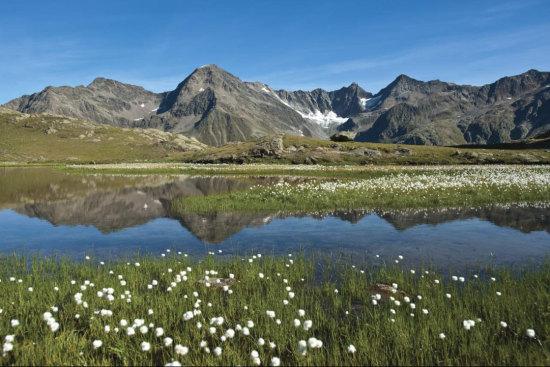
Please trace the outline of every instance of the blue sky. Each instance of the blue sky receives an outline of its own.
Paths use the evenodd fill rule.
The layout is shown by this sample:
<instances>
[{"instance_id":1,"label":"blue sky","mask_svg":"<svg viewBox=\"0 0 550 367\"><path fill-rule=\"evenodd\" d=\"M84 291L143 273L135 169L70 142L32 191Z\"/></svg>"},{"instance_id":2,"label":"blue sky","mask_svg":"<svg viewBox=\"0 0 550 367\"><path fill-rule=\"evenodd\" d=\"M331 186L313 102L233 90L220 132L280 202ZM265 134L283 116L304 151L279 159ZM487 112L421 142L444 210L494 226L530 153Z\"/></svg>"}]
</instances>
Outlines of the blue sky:
<instances>
[{"instance_id":1,"label":"blue sky","mask_svg":"<svg viewBox=\"0 0 550 367\"><path fill-rule=\"evenodd\" d=\"M198 66L214 63L246 81L261 81L277 89L310 90L319 87L331 90L356 82L368 91L377 92L401 73L422 80L438 79L462 84L483 85L504 76L522 73L530 69L550 71L550 0L506 1L344 1L266 0L244 1L177 1L160 3L151 1L28 1L21 2L9 1L3 3L0 15L0 103L41 90L49 85L87 85L96 77L100 76L142 86L156 92L171 90Z\"/></svg>"}]
</instances>

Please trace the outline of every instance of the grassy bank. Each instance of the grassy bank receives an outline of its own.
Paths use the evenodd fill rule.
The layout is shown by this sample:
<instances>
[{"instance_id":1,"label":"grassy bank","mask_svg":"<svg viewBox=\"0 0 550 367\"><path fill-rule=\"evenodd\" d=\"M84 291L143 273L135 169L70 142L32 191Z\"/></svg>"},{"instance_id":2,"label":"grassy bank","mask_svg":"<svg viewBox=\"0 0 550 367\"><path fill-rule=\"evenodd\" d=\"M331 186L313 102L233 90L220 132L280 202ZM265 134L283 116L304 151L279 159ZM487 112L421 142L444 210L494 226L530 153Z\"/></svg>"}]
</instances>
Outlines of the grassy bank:
<instances>
[{"instance_id":1,"label":"grassy bank","mask_svg":"<svg viewBox=\"0 0 550 367\"><path fill-rule=\"evenodd\" d=\"M166 257L144 257L99 264L100 259L76 263L69 260L35 259L30 267L27 259L19 257L3 258L1 264L0 332L4 350L0 365L164 365L174 360L185 365L277 365L277 357L282 365L547 365L550 361L549 337L550 333L549 305L550 263L529 267L519 271L505 268L454 275L465 277L455 282L431 271L407 266L407 259L359 259L333 260L289 255L283 258L264 256L222 258L215 254L196 260L171 251ZM374 287L377 283L397 286L397 292ZM215 280L219 277L230 284L224 291ZM300 348L301 340L309 346Z\"/></svg>"},{"instance_id":2,"label":"grassy bank","mask_svg":"<svg viewBox=\"0 0 550 367\"><path fill-rule=\"evenodd\" d=\"M550 197L550 169L545 167L520 167L502 166L500 167L444 168L374 171L379 173L384 172L383 176L360 180L315 181L293 185L283 183L265 187L256 186L248 190L225 194L196 197L185 197L173 202L174 211L258 211L281 210L327 210L369 208L389 209L478 206L488 204L527 203L547 202Z\"/></svg>"}]
</instances>

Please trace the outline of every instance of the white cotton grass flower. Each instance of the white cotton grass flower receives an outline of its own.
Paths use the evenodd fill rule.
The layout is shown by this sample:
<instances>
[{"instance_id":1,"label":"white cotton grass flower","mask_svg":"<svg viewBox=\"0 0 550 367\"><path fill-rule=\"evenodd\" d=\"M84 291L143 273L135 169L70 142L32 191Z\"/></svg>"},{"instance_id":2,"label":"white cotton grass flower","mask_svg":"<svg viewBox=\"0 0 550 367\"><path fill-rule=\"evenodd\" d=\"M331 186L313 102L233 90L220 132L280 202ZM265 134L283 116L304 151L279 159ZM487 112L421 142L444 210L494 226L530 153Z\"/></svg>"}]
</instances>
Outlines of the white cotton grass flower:
<instances>
[{"instance_id":1,"label":"white cotton grass flower","mask_svg":"<svg viewBox=\"0 0 550 367\"><path fill-rule=\"evenodd\" d=\"M235 335L235 331L232 329L227 329L224 335L225 337L230 339L234 337Z\"/></svg>"},{"instance_id":2,"label":"white cotton grass flower","mask_svg":"<svg viewBox=\"0 0 550 367\"><path fill-rule=\"evenodd\" d=\"M13 344L8 342L4 343L3 346L2 350L3 354L1 355L5 356L7 353L12 351L13 349Z\"/></svg>"},{"instance_id":3,"label":"white cotton grass flower","mask_svg":"<svg viewBox=\"0 0 550 367\"><path fill-rule=\"evenodd\" d=\"M100 340L94 340L92 344L93 348L93 349L97 349L101 347L103 344L104 343Z\"/></svg>"},{"instance_id":4,"label":"white cotton grass flower","mask_svg":"<svg viewBox=\"0 0 550 367\"><path fill-rule=\"evenodd\" d=\"M305 315L305 311L301 309L299 309L298 312L299 317L304 317Z\"/></svg>"},{"instance_id":5,"label":"white cotton grass flower","mask_svg":"<svg viewBox=\"0 0 550 367\"><path fill-rule=\"evenodd\" d=\"M248 321L247 322L247 327L249 328L253 328L254 326L254 322L250 320Z\"/></svg>"},{"instance_id":6,"label":"white cotton grass flower","mask_svg":"<svg viewBox=\"0 0 550 367\"><path fill-rule=\"evenodd\" d=\"M16 319L12 319L10 322L11 327L14 328L20 325L20 322Z\"/></svg>"},{"instance_id":7,"label":"white cotton grass flower","mask_svg":"<svg viewBox=\"0 0 550 367\"><path fill-rule=\"evenodd\" d=\"M175 346L174 350L176 354L184 356L189 353L189 348L185 346L179 345L179 344Z\"/></svg>"},{"instance_id":8,"label":"white cotton grass flower","mask_svg":"<svg viewBox=\"0 0 550 367\"><path fill-rule=\"evenodd\" d=\"M172 345L173 341L173 339L169 337L167 337L163 339L163 343L165 347L167 347L171 345Z\"/></svg>"},{"instance_id":9,"label":"white cotton grass flower","mask_svg":"<svg viewBox=\"0 0 550 367\"><path fill-rule=\"evenodd\" d=\"M506 328L508 327L506 326L508 326L506 322L501 321L500 323L501 327Z\"/></svg>"},{"instance_id":10,"label":"white cotton grass flower","mask_svg":"<svg viewBox=\"0 0 550 367\"><path fill-rule=\"evenodd\" d=\"M45 312L43 315L43 319L44 321L48 321L52 316L53 315L49 312Z\"/></svg>"},{"instance_id":11,"label":"white cotton grass flower","mask_svg":"<svg viewBox=\"0 0 550 367\"><path fill-rule=\"evenodd\" d=\"M264 346L265 344L265 340L263 338L259 338L257 341L258 346Z\"/></svg>"},{"instance_id":12,"label":"white cotton grass flower","mask_svg":"<svg viewBox=\"0 0 550 367\"><path fill-rule=\"evenodd\" d=\"M280 366L281 363L280 358L276 357L272 357L270 362L271 364L271 366L276 367Z\"/></svg>"},{"instance_id":13,"label":"white cotton grass flower","mask_svg":"<svg viewBox=\"0 0 550 367\"><path fill-rule=\"evenodd\" d=\"M142 351L146 352L150 351L151 347L151 344L148 342L143 342L140 344Z\"/></svg>"},{"instance_id":14,"label":"white cotton grass flower","mask_svg":"<svg viewBox=\"0 0 550 367\"><path fill-rule=\"evenodd\" d=\"M214 350L214 354L219 357L220 355L221 357L222 352L222 348L218 347L217 346Z\"/></svg>"},{"instance_id":15,"label":"white cotton grass flower","mask_svg":"<svg viewBox=\"0 0 550 367\"><path fill-rule=\"evenodd\" d=\"M134 334L136 333L134 328L132 327L130 327L126 329L126 332L128 336L136 335Z\"/></svg>"},{"instance_id":16,"label":"white cotton grass flower","mask_svg":"<svg viewBox=\"0 0 550 367\"><path fill-rule=\"evenodd\" d=\"M446 337L444 333L440 333L439 336L440 339L445 339Z\"/></svg>"},{"instance_id":17,"label":"white cotton grass flower","mask_svg":"<svg viewBox=\"0 0 550 367\"><path fill-rule=\"evenodd\" d=\"M312 322L311 320L307 320L305 321L304 321L303 325L303 329L307 331L308 330L312 327Z\"/></svg>"},{"instance_id":18,"label":"white cotton grass flower","mask_svg":"<svg viewBox=\"0 0 550 367\"><path fill-rule=\"evenodd\" d=\"M530 338L535 338L536 336L535 331L532 329L527 329L526 331L526 335Z\"/></svg>"},{"instance_id":19,"label":"white cotton grass flower","mask_svg":"<svg viewBox=\"0 0 550 367\"><path fill-rule=\"evenodd\" d=\"M140 333L145 334L148 332L148 327L144 325L139 328Z\"/></svg>"},{"instance_id":20,"label":"white cotton grass flower","mask_svg":"<svg viewBox=\"0 0 550 367\"><path fill-rule=\"evenodd\" d=\"M307 353L307 342L304 340L300 340L298 344L298 354L302 356L305 356Z\"/></svg>"},{"instance_id":21,"label":"white cotton grass flower","mask_svg":"<svg viewBox=\"0 0 550 367\"><path fill-rule=\"evenodd\" d=\"M59 330L60 326L60 324L56 322L53 322L53 323L48 326L50 326L50 330L55 333L56 332Z\"/></svg>"},{"instance_id":22,"label":"white cotton grass flower","mask_svg":"<svg viewBox=\"0 0 550 367\"><path fill-rule=\"evenodd\" d=\"M348 353L354 354L355 352L356 354L356 349L354 345L349 345L347 348Z\"/></svg>"},{"instance_id":23,"label":"white cotton grass flower","mask_svg":"<svg viewBox=\"0 0 550 367\"><path fill-rule=\"evenodd\" d=\"M159 327L155 329L155 335L158 337L160 337L164 335L164 332L163 328Z\"/></svg>"}]
</instances>

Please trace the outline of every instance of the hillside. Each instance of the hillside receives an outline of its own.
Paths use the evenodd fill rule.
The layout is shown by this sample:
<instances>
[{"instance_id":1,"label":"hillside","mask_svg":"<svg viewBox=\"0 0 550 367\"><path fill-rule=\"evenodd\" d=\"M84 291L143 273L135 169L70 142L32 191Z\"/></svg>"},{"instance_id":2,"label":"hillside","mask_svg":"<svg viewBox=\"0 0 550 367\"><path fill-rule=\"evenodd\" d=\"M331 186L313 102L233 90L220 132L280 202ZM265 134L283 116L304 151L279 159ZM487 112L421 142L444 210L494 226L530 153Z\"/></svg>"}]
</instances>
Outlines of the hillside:
<instances>
[{"instance_id":1,"label":"hillside","mask_svg":"<svg viewBox=\"0 0 550 367\"><path fill-rule=\"evenodd\" d=\"M488 149L484 146L444 147L416 146L393 144L348 142L338 143L321 139L317 139L288 135L267 136L260 140L241 143L233 143L220 147L211 147L198 152L187 152L182 155L183 162L194 163L231 163L235 164L250 163L307 164L334 165L400 165L437 164L441 165L458 164L550 164L550 149L533 149L530 142L525 142L509 144L501 144L497 149ZM543 142L549 143L550 140L542 140L537 143Z\"/></svg>"},{"instance_id":2,"label":"hillside","mask_svg":"<svg viewBox=\"0 0 550 367\"><path fill-rule=\"evenodd\" d=\"M326 164L332 165L347 164L442 164L550 163L550 139L531 139L512 143L487 146L433 147L390 144L350 142L336 143L328 140L290 135L269 135L253 141L229 143L220 147L210 147L193 138L152 129L137 129L120 128L48 114L28 115L0 108L0 162L37 163L117 163L157 161L163 162L216 163L235 163Z\"/></svg>"},{"instance_id":3,"label":"hillside","mask_svg":"<svg viewBox=\"0 0 550 367\"><path fill-rule=\"evenodd\" d=\"M55 162L87 163L91 161L104 162L121 162L170 160L185 151L204 149L206 146L195 139L151 129L122 129L103 124L87 122L61 116L41 114L23 114L6 109L0 108L0 161L7 162L34 162L38 163Z\"/></svg>"}]
</instances>

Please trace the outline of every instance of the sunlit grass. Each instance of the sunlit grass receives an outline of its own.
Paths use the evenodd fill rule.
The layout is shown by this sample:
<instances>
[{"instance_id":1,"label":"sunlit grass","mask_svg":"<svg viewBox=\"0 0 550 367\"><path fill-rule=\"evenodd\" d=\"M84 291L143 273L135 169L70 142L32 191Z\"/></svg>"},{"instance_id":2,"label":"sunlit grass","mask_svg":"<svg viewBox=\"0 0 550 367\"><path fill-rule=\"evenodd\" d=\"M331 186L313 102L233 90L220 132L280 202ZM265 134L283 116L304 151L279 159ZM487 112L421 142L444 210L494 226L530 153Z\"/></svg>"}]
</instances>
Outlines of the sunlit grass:
<instances>
[{"instance_id":1,"label":"sunlit grass","mask_svg":"<svg viewBox=\"0 0 550 367\"><path fill-rule=\"evenodd\" d=\"M474 167L467 168L420 170L388 170L385 175L362 180L312 181L295 185L284 183L267 186L257 186L247 190L221 194L197 197L183 197L173 202L173 209L180 212L189 211L203 212L214 211L266 211L287 210L292 211L354 209L366 208L389 209L451 207L466 207L493 204L503 204L546 203L550 197L550 169L539 167Z\"/></svg>"},{"instance_id":2,"label":"sunlit grass","mask_svg":"<svg viewBox=\"0 0 550 367\"><path fill-rule=\"evenodd\" d=\"M550 331L550 264L546 262L521 269L490 268L459 274L438 274L427 268L414 267L399 257L384 259L371 255L367 258L316 258L312 256L223 256L211 254L197 260L173 251L158 257L139 257L103 263L93 258L78 264L67 259L47 259L12 256L3 258L0 264L0 333L3 345L10 344L13 348L0 357L0 365L164 365L174 360L185 365L254 365L252 356L255 349L262 365L276 364L278 357L283 365L548 365L550 361L548 338ZM370 290L375 283L394 284L405 295ZM234 274L233 284L225 290L216 286L215 278L229 279ZM311 337L323 342L321 348L306 347L306 355L299 347L300 341L319 346ZM473 320L476 324L467 331L462 322ZM127 335L127 329L136 323L135 335ZM53 321L44 320L44 312L50 312ZM148 331L140 332L141 318ZM527 329L535 330L535 338L528 336ZM166 337L173 339L172 345L165 346ZM184 314L190 312L194 316L185 321ZM19 320L19 326L10 326L12 320ZM95 340L101 341L101 346L94 350ZM162 328L163 335L158 337L156 328ZM112 287L112 302L106 298ZM376 294L383 296L375 306ZM303 329L309 319L312 328ZM399 306L386 297L394 297ZM123 319L129 323L125 326L120 325ZM450 276L464 277L455 281ZM265 345L257 344L261 337Z\"/></svg>"}]
</instances>

